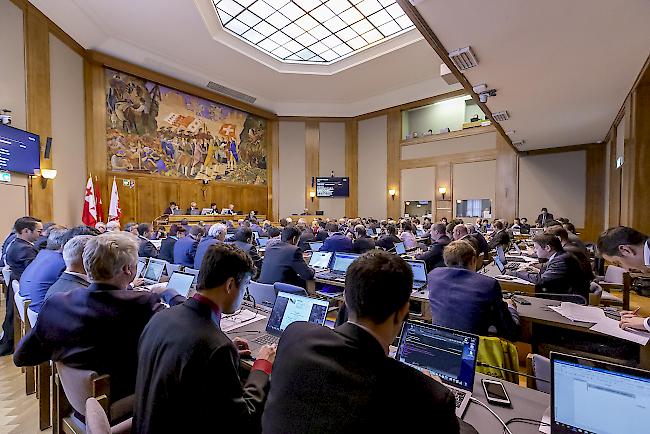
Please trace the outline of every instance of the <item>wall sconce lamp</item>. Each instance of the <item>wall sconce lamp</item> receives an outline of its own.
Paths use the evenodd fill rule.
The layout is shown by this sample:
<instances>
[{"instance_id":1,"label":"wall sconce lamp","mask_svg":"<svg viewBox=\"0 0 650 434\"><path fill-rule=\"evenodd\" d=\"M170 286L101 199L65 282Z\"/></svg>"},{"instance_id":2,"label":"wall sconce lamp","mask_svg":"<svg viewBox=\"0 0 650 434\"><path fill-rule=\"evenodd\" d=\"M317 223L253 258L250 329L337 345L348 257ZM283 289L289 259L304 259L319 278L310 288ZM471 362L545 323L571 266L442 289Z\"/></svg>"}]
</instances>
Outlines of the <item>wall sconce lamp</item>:
<instances>
[{"instance_id":1,"label":"wall sconce lamp","mask_svg":"<svg viewBox=\"0 0 650 434\"><path fill-rule=\"evenodd\" d=\"M47 183L49 179L55 179L57 174L57 170L53 169L41 169L39 170L35 170L34 173L35 176L40 176L41 178L41 186L43 190L47 187Z\"/></svg>"},{"instance_id":2,"label":"wall sconce lamp","mask_svg":"<svg viewBox=\"0 0 650 434\"><path fill-rule=\"evenodd\" d=\"M310 190L309 195L311 202L313 202L316 195L317 194L313 191L311 191Z\"/></svg>"},{"instance_id":3,"label":"wall sconce lamp","mask_svg":"<svg viewBox=\"0 0 650 434\"><path fill-rule=\"evenodd\" d=\"M388 192L392 199L393 200L395 199L396 191L395 189L389 189Z\"/></svg>"},{"instance_id":4,"label":"wall sconce lamp","mask_svg":"<svg viewBox=\"0 0 650 434\"><path fill-rule=\"evenodd\" d=\"M439 186L438 191L441 195L442 196L442 200L445 200L445 195L447 191L446 187L440 187Z\"/></svg>"}]
</instances>

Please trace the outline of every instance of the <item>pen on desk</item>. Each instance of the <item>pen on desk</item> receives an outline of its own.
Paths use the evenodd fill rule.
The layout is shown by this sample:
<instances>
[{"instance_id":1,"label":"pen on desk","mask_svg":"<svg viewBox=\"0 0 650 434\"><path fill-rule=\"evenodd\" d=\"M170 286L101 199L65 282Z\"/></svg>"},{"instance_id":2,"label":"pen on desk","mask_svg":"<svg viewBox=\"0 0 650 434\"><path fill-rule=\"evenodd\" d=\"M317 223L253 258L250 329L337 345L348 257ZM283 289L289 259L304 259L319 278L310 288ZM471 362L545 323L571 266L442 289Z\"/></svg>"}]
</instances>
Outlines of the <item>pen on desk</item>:
<instances>
[{"instance_id":1,"label":"pen on desk","mask_svg":"<svg viewBox=\"0 0 650 434\"><path fill-rule=\"evenodd\" d=\"M636 308L632 313L632 315L636 315L639 310L640 310L640 306Z\"/></svg>"}]
</instances>

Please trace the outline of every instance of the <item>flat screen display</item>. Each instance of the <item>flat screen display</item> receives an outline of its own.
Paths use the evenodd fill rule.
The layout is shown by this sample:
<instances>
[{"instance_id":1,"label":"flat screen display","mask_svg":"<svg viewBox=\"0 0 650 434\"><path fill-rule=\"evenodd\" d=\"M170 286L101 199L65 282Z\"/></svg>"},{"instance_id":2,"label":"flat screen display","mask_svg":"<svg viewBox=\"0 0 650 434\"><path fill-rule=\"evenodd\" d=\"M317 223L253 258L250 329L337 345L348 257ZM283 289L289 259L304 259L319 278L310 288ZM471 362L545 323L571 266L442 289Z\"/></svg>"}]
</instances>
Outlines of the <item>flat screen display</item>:
<instances>
[{"instance_id":1,"label":"flat screen display","mask_svg":"<svg viewBox=\"0 0 650 434\"><path fill-rule=\"evenodd\" d=\"M320 198L337 197L349 197L349 177L316 177L316 196Z\"/></svg>"},{"instance_id":2,"label":"flat screen display","mask_svg":"<svg viewBox=\"0 0 650 434\"><path fill-rule=\"evenodd\" d=\"M5 125L0 124L0 170L23 173L33 175L35 169L40 169L40 139L38 135Z\"/></svg>"}]
</instances>

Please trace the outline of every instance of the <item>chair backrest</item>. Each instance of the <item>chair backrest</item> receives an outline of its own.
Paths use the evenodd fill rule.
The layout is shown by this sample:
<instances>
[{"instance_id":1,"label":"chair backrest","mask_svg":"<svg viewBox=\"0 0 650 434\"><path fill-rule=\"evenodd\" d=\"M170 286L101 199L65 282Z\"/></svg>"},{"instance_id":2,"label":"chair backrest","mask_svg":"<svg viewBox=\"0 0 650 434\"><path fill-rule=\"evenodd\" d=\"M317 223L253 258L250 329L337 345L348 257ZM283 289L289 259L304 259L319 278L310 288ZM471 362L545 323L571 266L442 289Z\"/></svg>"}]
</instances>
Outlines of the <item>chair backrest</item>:
<instances>
[{"instance_id":1,"label":"chair backrest","mask_svg":"<svg viewBox=\"0 0 650 434\"><path fill-rule=\"evenodd\" d=\"M623 284L623 274L626 270L622 268L614 265L608 265L605 274L605 282L612 283Z\"/></svg>"},{"instance_id":2,"label":"chair backrest","mask_svg":"<svg viewBox=\"0 0 650 434\"><path fill-rule=\"evenodd\" d=\"M248 287L249 293L254 298L256 305L262 305L268 307L272 307L274 306L277 295L274 285L270 284L265 284L251 281Z\"/></svg>"},{"instance_id":3,"label":"chair backrest","mask_svg":"<svg viewBox=\"0 0 650 434\"><path fill-rule=\"evenodd\" d=\"M527 365L527 373L532 376L545 381L538 381L535 379L527 379L527 383L528 387L550 394L551 390L551 368L550 359L537 354L528 354L526 361Z\"/></svg>"},{"instance_id":4,"label":"chair backrest","mask_svg":"<svg viewBox=\"0 0 650 434\"><path fill-rule=\"evenodd\" d=\"M550 299L559 301L564 302L571 302L580 305L587 305L588 301L582 295L576 294L551 293L550 293L538 292L534 296L538 298Z\"/></svg>"},{"instance_id":5,"label":"chair backrest","mask_svg":"<svg viewBox=\"0 0 650 434\"><path fill-rule=\"evenodd\" d=\"M273 284L276 293L283 292L307 296L307 291L303 288L298 286L280 282L277 282Z\"/></svg>"},{"instance_id":6,"label":"chair backrest","mask_svg":"<svg viewBox=\"0 0 650 434\"><path fill-rule=\"evenodd\" d=\"M7 265L2 268L2 272L3 280L6 286L9 287L10 282L10 278L11 272L9 266Z\"/></svg>"},{"instance_id":7,"label":"chair backrest","mask_svg":"<svg viewBox=\"0 0 650 434\"><path fill-rule=\"evenodd\" d=\"M511 342L502 338L479 336L479 345L477 357L477 367L476 371L488 375L518 384L519 375L505 371L506 370L517 372L519 368L518 353L516 346ZM480 366L480 363L492 366L493 367ZM497 368L503 368L503 370Z\"/></svg>"},{"instance_id":8,"label":"chair backrest","mask_svg":"<svg viewBox=\"0 0 650 434\"><path fill-rule=\"evenodd\" d=\"M589 305L595 306L599 306L601 301L603 290L601 286L595 282L591 282L590 285L589 301Z\"/></svg>"},{"instance_id":9,"label":"chair backrest","mask_svg":"<svg viewBox=\"0 0 650 434\"><path fill-rule=\"evenodd\" d=\"M86 400L85 407L86 429L86 434L111 434L111 427L107 415L97 399L91 397Z\"/></svg>"},{"instance_id":10,"label":"chair backrest","mask_svg":"<svg viewBox=\"0 0 650 434\"><path fill-rule=\"evenodd\" d=\"M56 362L57 371L66 396L70 404L77 413L85 416L86 402L89 398L94 396L94 382L101 376L96 372L88 370L84 370L70 367L60 362Z\"/></svg>"},{"instance_id":11,"label":"chair backrest","mask_svg":"<svg viewBox=\"0 0 650 434\"><path fill-rule=\"evenodd\" d=\"M12 286L14 293L14 300L16 309L23 324L26 320L25 315L25 304L26 298L21 296L19 292L19 282L13 279Z\"/></svg>"}]
</instances>

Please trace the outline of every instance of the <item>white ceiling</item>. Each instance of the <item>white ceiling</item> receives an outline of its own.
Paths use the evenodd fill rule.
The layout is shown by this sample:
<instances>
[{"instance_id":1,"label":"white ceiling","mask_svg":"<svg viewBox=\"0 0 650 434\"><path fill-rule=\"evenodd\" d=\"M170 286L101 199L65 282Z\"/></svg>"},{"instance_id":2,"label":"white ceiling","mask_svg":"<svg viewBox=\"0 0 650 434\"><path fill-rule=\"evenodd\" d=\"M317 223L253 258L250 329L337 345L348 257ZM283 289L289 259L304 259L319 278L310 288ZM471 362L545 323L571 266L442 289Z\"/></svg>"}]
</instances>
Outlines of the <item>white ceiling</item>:
<instances>
[{"instance_id":1,"label":"white ceiling","mask_svg":"<svg viewBox=\"0 0 650 434\"><path fill-rule=\"evenodd\" d=\"M470 0L425 0L414 2L420 13L448 51L471 45L479 61L479 66L465 71L465 75L473 86L483 83L498 90L498 95L489 99L487 104L492 112L508 110L511 119L500 123L505 130L515 130L514 140L525 139L524 150L598 142L604 138L650 51L650 0L543 0L492 0L485 2Z\"/></svg>"},{"instance_id":2,"label":"white ceiling","mask_svg":"<svg viewBox=\"0 0 650 434\"><path fill-rule=\"evenodd\" d=\"M203 87L210 80L256 97L256 105L283 116L352 116L459 89L459 85L449 86L439 76L440 60L414 29L400 48L387 46L393 51L381 55L371 50L384 46L384 43L337 63L348 62L343 69L334 70L327 75L281 72L217 40L206 24L200 8L206 1L152 0L59 0L55 2L44 0L29 0L85 48L99 51ZM371 56L370 60L360 63L354 61L355 56Z\"/></svg>"}]
</instances>

